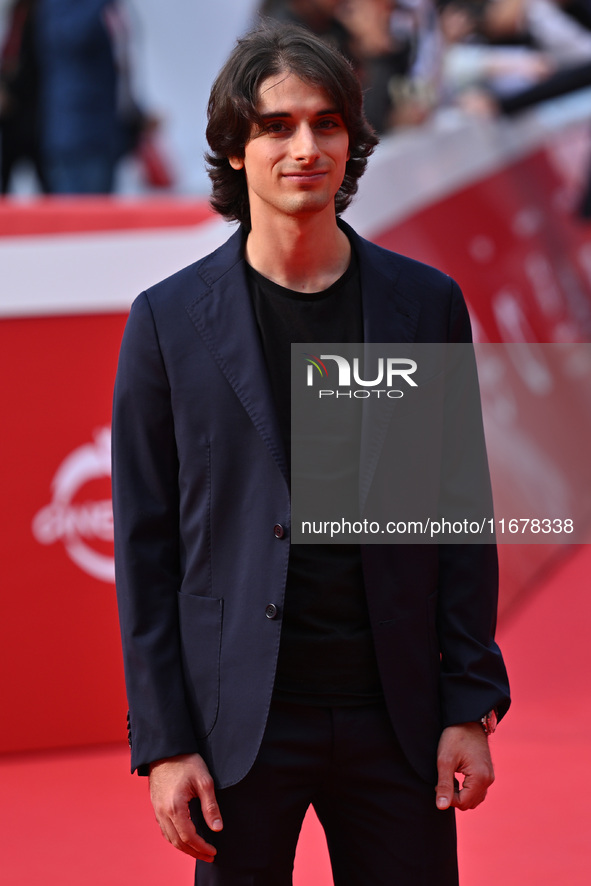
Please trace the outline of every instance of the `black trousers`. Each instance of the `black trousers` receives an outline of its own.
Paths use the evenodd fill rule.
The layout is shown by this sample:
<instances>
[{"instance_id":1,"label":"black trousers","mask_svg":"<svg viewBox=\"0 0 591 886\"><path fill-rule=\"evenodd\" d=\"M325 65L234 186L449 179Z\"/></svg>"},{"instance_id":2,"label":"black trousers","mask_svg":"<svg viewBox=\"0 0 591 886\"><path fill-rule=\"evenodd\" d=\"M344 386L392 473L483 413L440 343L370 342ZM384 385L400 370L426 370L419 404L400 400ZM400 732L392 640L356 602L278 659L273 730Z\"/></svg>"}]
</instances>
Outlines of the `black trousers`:
<instances>
[{"instance_id":1,"label":"black trousers","mask_svg":"<svg viewBox=\"0 0 591 886\"><path fill-rule=\"evenodd\" d=\"M275 702L272 707L262 746L253 768L239 784L217 792L225 830L215 835L205 826L197 801L192 801L191 814L199 832L219 849L214 863L196 862L196 886L290 886L296 846L304 815L311 803L326 833L335 886L458 886L454 810L436 810L434 785L424 782L409 765L399 746L383 705L325 708Z\"/></svg>"}]
</instances>

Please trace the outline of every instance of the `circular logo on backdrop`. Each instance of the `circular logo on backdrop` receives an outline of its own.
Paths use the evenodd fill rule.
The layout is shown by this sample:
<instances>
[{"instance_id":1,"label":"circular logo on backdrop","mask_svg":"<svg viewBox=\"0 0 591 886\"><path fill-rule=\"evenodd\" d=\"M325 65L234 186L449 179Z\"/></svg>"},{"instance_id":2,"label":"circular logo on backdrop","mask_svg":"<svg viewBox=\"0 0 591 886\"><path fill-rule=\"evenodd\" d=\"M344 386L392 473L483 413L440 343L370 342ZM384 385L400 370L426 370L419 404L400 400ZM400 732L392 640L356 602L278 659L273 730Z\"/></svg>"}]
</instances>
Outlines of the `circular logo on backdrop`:
<instances>
[{"instance_id":1,"label":"circular logo on backdrop","mask_svg":"<svg viewBox=\"0 0 591 886\"><path fill-rule=\"evenodd\" d=\"M70 453L59 466L51 484L52 501L38 512L33 519L32 532L38 543L48 545L58 542L63 543L66 553L77 566L89 575L105 582L114 583L113 522L110 489L111 455L111 439L110 428L106 427L96 430L93 442L82 445Z\"/></svg>"}]
</instances>

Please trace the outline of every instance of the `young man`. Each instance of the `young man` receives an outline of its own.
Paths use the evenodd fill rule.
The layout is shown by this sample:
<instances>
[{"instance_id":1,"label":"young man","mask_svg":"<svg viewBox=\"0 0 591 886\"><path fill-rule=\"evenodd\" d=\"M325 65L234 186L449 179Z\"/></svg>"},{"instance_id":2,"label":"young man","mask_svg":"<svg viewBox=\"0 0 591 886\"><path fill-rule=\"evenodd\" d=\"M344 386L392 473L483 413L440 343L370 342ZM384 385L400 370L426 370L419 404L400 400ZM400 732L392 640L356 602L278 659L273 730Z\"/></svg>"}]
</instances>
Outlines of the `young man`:
<instances>
[{"instance_id":1,"label":"young man","mask_svg":"<svg viewBox=\"0 0 591 886\"><path fill-rule=\"evenodd\" d=\"M312 803L326 832L336 886L451 885L457 882L454 811L480 804L493 777L486 732L510 704L505 669L494 639L497 586L496 552L493 545L290 545L289 430L290 342L469 342L469 320L458 286L444 274L365 242L337 218L351 199L376 140L363 118L360 88L347 62L311 34L293 27L262 28L241 39L211 90L208 132L214 208L242 225L222 248L141 295L134 303L124 337L116 383L113 428L113 480L118 591L130 711L131 769L150 776L151 799L163 834L173 845L197 859L196 883L283 886L291 881L296 842L306 809ZM453 783L456 771L466 776L461 789Z\"/></svg>"}]
</instances>

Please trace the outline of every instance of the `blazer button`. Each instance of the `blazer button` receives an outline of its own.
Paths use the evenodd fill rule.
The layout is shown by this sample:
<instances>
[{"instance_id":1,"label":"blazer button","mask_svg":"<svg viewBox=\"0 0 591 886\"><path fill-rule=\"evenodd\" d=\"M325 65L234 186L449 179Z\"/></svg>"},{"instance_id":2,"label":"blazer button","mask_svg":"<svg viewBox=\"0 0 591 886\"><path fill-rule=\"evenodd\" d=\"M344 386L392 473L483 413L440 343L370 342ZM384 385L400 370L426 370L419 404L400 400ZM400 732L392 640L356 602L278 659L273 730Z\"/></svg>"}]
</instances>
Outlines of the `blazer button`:
<instances>
[{"instance_id":1,"label":"blazer button","mask_svg":"<svg viewBox=\"0 0 591 886\"><path fill-rule=\"evenodd\" d=\"M279 539L283 538L285 534L285 530L283 526L280 524L275 524L273 531L274 532L274 536Z\"/></svg>"},{"instance_id":2,"label":"blazer button","mask_svg":"<svg viewBox=\"0 0 591 886\"><path fill-rule=\"evenodd\" d=\"M272 603L267 605L265 610L265 614L268 619L272 619L276 618L278 611L277 606Z\"/></svg>"}]
</instances>

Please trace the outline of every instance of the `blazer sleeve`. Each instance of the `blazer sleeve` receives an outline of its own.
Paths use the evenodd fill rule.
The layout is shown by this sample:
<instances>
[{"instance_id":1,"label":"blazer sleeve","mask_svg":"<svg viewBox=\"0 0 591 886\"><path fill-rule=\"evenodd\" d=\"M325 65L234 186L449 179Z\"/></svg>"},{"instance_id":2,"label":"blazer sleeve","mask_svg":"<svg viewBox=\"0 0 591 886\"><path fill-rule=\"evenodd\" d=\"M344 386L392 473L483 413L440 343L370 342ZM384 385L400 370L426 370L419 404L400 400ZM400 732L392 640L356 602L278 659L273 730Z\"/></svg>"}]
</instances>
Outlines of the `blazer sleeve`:
<instances>
[{"instance_id":1,"label":"blazer sleeve","mask_svg":"<svg viewBox=\"0 0 591 886\"><path fill-rule=\"evenodd\" d=\"M178 461L168 379L148 298L144 292L133 304L122 342L114 392L112 431L112 470L116 582L129 710L129 730L132 770L147 775L148 764L156 759L197 751L197 744L186 703L180 650L177 599L180 581Z\"/></svg>"},{"instance_id":2,"label":"blazer sleeve","mask_svg":"<svg viewBox=\"0 0 591 886\"><path fill-rule=\"evenodd\" d=\"M498 564L496 543L491 538L489 543L443 544L439 546L439 586L437 617L437 628L441 657L440 680L443 726L477 720L493 708L497 708L499 718L505 714L510 704L508 677L500 650L495 641L498 598ZM472 340L468 312L459 287L452 280L452 299L448 335L449 343L461 343L461 366L452 384L446 411L447 428L445 438L449 451L445 456L447 470L453 475L470 461L479 489L479 506L492 517L492 496L484 436L476 365L472 348L467 346Z\"/></svg>"}]
</instances>

